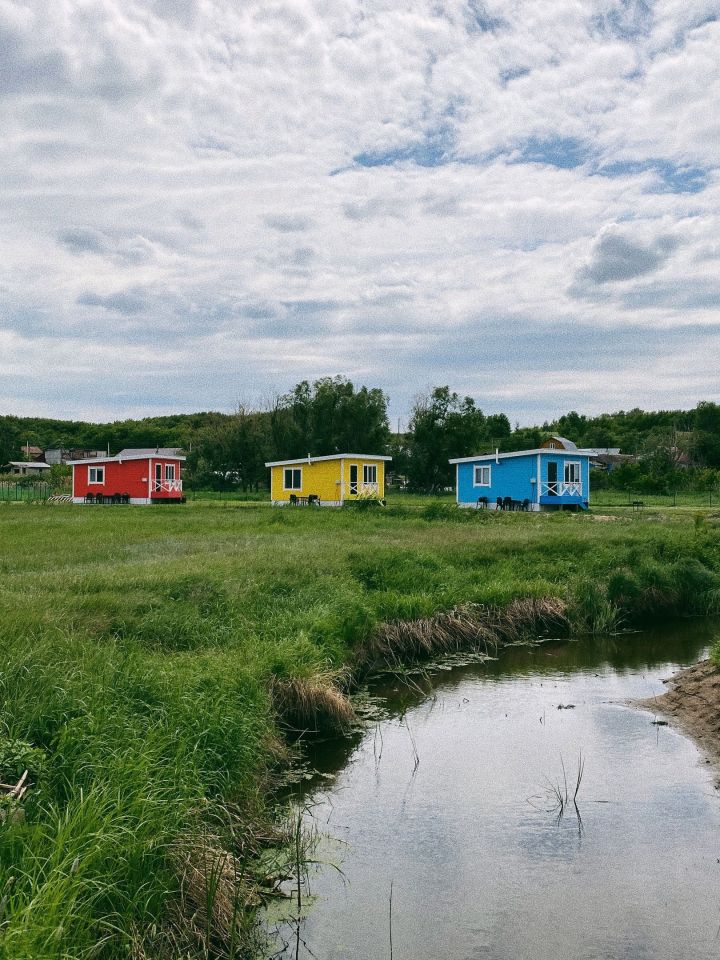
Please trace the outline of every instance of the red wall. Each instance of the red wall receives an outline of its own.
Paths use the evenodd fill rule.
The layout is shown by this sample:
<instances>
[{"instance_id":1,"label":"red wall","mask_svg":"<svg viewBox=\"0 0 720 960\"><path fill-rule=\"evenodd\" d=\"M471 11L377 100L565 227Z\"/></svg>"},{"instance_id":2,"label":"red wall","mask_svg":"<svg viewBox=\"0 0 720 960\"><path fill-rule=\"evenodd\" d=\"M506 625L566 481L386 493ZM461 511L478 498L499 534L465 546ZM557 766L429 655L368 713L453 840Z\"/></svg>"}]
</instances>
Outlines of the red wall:
<instances>
[{"instance_id":1,"label":"red wall","mask_svg":"<svg viewBox=\"0 0 720 960\"><path fill-rule=\"evenodd\" d=\"M131 498L147 498L149 494L154 499L170 499L182 497L182 492L154 492L155 463L163 464L163 479L165 463L175 463L175 480L181 479L181 461L170 458L151 459L102 462L87 461L73 466L74 476L73 497L84 497L89 493L111 496L115 494L129 494ZM88 483L89 470L91 466L105 468L104 484Z\"/></svg>"}]
</instances>

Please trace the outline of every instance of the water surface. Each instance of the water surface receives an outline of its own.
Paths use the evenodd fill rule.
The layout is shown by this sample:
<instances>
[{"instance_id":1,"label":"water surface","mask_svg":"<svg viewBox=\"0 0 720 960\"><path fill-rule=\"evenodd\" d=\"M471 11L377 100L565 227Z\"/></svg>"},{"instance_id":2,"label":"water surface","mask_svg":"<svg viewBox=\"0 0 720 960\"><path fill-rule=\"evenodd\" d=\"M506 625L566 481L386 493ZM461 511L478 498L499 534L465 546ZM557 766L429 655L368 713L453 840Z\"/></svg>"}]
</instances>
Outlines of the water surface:
<instances>
[{"instance_id":1,"label":"water surface","mask_svg":"<svg viewBox=\"0 0 720 960\"><path fill-rule=\"evenodd\" d=\"M662 693L662 679L699 658L714 635L712 626L692 624L661 632L505 651L498 662L459 669L435 677L428 695L394 681L384 689L391 716L351 744L344 740L319 746L311 760L319 769L338 773L332 784L313 788L304 798L319 829L326 835L315 855L341 868L319 867L309 875L309 889L316 898L286 956L314 957L324 960L377 960L390 956L390 895L391 883L393 960L565 960L702 960L720 957L720 797L714 787L715 772L690 741L669 727L652 725L653 715L628 706L624 701ZM572 802L559 817L553 787L564 793L563 763L571 797L581 755L585 766L575 808Z\"/></svg>"}]
</instances>

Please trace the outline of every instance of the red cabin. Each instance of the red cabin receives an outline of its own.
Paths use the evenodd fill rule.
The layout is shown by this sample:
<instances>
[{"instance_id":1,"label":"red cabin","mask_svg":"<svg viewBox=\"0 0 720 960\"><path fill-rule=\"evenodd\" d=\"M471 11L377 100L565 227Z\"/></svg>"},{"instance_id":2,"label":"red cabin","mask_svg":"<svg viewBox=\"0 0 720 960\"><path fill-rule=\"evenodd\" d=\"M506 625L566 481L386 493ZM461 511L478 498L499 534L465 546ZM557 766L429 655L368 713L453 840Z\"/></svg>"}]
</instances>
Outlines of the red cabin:
<instances>
[{"instance_id":1,"label":"red cabin","mask_svg":"<svg viewBox=\"0 0 720 960\"><path fill-rule=\"evenodd\" d=\"M127 503L139 505L158 503L183 503L181 468L186 458L173 449L158 449L152 450L125 450L113 457L102 457L68 462L73 471L73 482L72 495L74 503Z\"/></svg>"}]
</instances>

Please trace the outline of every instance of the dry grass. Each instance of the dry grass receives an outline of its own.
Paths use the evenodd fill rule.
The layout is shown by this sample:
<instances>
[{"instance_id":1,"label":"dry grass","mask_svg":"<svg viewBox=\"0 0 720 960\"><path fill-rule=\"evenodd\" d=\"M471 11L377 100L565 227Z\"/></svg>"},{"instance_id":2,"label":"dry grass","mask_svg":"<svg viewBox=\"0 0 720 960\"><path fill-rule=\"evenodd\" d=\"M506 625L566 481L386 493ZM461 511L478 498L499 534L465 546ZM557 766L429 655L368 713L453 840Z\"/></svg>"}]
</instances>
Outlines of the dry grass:
<instances>
[{"instance_id":1,"label":"dry grass","mask_svg":"<svg viewBox=\"0 0 720 960\"><path fill-rule=\"evenodd\" d=\"M348 695L338 686L344 676L337 672L320 672L309 678L272 679L270 689L273 705L283 724L296 732L314 732L332 730L343 732L348 730L358 719Z\"/></svg>"},{"instance_id":2,"label":"dry grass","mask_svg":"<svg viewBox=\"0 0 720 960\"><path fill-rule=\"evenodd\" d=\"M362 656L366 670L372 670L385 665L405 665L410 661L461 651L483 651L488 653L508 644L538 637L548 630L567 631L566 603L558 598L524 598L515 600L503 608L483 605L463 605L427 618L409 621L399 621L383 624L365 645Z\"/></svg>"}]
</instances>

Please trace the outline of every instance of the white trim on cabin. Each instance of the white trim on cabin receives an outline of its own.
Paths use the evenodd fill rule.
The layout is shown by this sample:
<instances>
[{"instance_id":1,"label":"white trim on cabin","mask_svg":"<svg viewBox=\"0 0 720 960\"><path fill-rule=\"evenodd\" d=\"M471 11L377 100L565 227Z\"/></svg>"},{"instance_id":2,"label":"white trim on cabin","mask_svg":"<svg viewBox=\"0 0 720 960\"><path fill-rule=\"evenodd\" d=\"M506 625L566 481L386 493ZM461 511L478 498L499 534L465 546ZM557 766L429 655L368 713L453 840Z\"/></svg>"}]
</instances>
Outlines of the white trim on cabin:
<instances>
[{"instance_id":1,"label":"white trim on cabin","mask_svg":"<svg viewBox=\"0 0 720 960\"><path fill-rule=\"evenodd\" d=\"M291 467L283 469L282 473L283 477L283 492L294 492L298 490L302 490L303 484L302 467ZM290 479L290 486L287 486L287 474L291 474ZM299 482L296 486L296 474L299 475Z\"/></svg>"},{"instance_id":2,"label":"white trim on cabin","mask_svg":"<svg viewBox=\"0 0 720 960\"><path fill-rule=\"evenodd\" d=\"M566 460L563 465L564 469L564 480L565 484L582 484L582 463L578 460ZM577 468L572 471L575 475L568 477L568 467Z\"/></svg>"},{"instance_id":3,"label":"white trim on cabin","mask_svg":"<svg viewBox=\"0 0 720 960\"><path fill-rule=\"evenodd\" d=\"M363 466L363 488L372 487L378 488L377 469L377 463L365 463Z\"/></svg>"},{"instance_id":4,"label":"white trim on cabin","mask_svg":"<svg viewBox=\"0 0 720 960\"><path fill-rule=\"evenodd\" d=\"M67 461L66 465L74 466L77 465L100 464L113 462L122 463L126 461L133 461L142 460L151 461L156 459L172 461L175 462L180 461L184 462L187 458L181 455L164 457L160 455L152 455L145 454L141 455L135 455L122 457L118 456L94 458L87 458L75 461Z\"/></svg>"},{"instance_id":5,"label":"white trim on cabin","mask_svg":"<svg viewBox=\"0 0 720 960\"><path fill-rule=\"evenodd\" d=\"M503 453L495 453L466 457L449 459L449 463L454 464L469 463L477 461L493 461L497 462L502 459L533 455L535 454L540 455L563 456L571 451L552 450L547 448L533 448L533 449ZM578 456L590 458L591 454L586 454L581 451L577 450L571 452L573 457L577 458Z\"/></svg>"},{"instance_id":6,"label":"white trim on cabin","mask_svg":"<svg viewBox=\"0 0 720 960\"><path fill-rule=\"evenodd\" d=\"M350 459L357 460L382 461L392 461L392 456L349 453L339 454L311 457L310 456L280 461L268 462L264 463L266 468L296 464L301 463L311 463L336 460Z\"/></svg>"},{"instance_id":7,"label":"white trim on cabin","mask_svg":"<svg viewBox=\"0 0 720 960\"><path fill-rule=\"evenodd\" d=\"M344 469L345 465L345 459L344 457L340 459L340 504L344 504L345 498L345 473Z\"/></svg>"},{"instance_id":8,"label":"white trim on cabin","mask_svg":"<svg viewBox=\"0 0 720 960\"><path fill-rule=\"evenodd\" d=\"M481 464L473 467L473 487L475 488L492 487L491 470L491 465ZM477 480L478 472L479 470L481 478L485 475L487 476L487 480Z\"/></svg>"}]
</instances>

